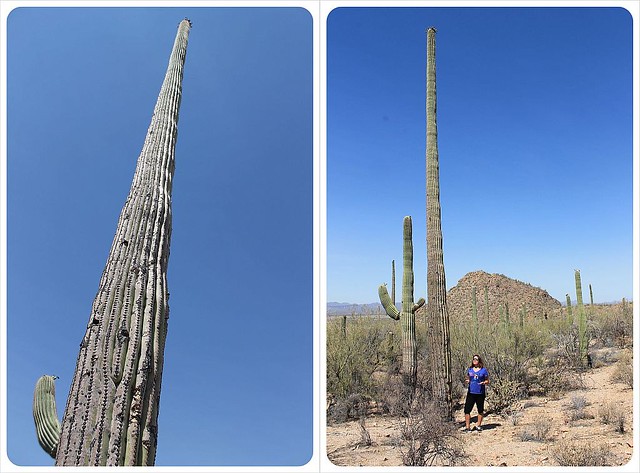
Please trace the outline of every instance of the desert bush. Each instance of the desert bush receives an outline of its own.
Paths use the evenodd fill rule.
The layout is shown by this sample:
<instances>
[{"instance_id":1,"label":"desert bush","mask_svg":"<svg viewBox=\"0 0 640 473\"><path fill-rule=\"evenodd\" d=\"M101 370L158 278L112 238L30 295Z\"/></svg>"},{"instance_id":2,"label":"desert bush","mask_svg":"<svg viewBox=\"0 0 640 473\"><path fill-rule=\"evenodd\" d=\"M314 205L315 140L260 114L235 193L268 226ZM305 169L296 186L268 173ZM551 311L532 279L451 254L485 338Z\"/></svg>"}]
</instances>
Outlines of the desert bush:
<instances>
[{"instance_id":1,"label":"desert bush","mask_svg":"<svg viewBox=\"0 0 640 473\"><path fill-rule=\"evenodd\" d=\"M583 369L583 363L580 356L579 347L579 335L577 325L573 324L569 326L560 327L558 331L554 332L552 335L558 351L558 355L563 359L565 365L569 366L573 369Z\"/></svg>"},{"instance_id":2,"label":"desert bush","mask_svg":"<svg viewBox=\"0 0 640 473\"><path fill-rule=\"evenodd\" d=\"M573 410L584 410L584 409L588 404L586 399L583 395L575 394L570 398L570 401L569 408Z\"/></svg>"},{"instance_id":3,"label":"desert bush","mask_svg":"<svg viewBox=\"0 0 640 473\"><path fill-rule=\"evenodd\" d=\"M599 445L594 445L588 442L582 441L559 441L551 451L553 458L557 461L560 466L607 466L611 465L612 458L608 446L603 444Z\"/></svg>"},{"instance_id":4,"label":"desert bush","mask_svg":"<svg viewBox=\"0 0 640 473\"><path fill-rule=\"evenodd\" d=\"M530 391L540 395L546 395L550 397L558 397L562 393L571 390L584 388L584 372L575 370L568 360L562 356L552 356L537 358L537 371L532 380L532 384L536 387Z\"/></svg>"},{"instance_id":5,"label":"desert bush","mask_svg":"<svg viewBox=\"0 0 640 473\"><path fill-rule=\"evenodd\" d=\"M592 419L595 417L589 413L584 409L589 404L584 396L579 394L573 394L568 405L568 411L567 422L572 422L585 419Z\"/></svg>"},{"instance_id":6,"label":"desert bush","mask_svg":"<svg viewBox=\"0 0 640 473\"><path fill-rule=\"evenodd\" d=\"M388 374L384 382L379 388L377 397L384 412L400 416L405 416L409 414L413 400L413 393L410 388L403 383L401 374Z\"/></svg>"},{"instance_id":7,"label":"desert bush","mask_svg":"<svg viewBox=\"0 0 640 473\"><path fill-rule=\"evenodd\" d=\"M616 431L620 433L625 433L625 411L618 403L611 401L601 405L598 409L598 416L603 424L614 426Z\"/></svg>"},{"instance_id":8,"label":"desert bush","mask_svg":"<svg viewBox=\"0 0 640 473\"><path fill-rule=\"evenodd\" d=\"M403 419L400 429L403 442L400 448L404 466L453 466L463 464L465 459L465 455L454 425L444 419L436 406L431 403L425 403L416 407L410 415Z\"/></svg>"},{"instance_id":9,"label":"desert bush","mask_svg":"<svg viewBox=\"0 0 640 473\"><path fill-rule=\"evenodd\" d=\"M509 420L510 424L514 426L518 425L520 421L523 416L524 405L514 404L507 408L502 411L501 416L505 419Z\"/></svg>"},{"instance_id":10,"label":"desert bush","mask_svg":"<svg viewBox=\"0 0 640 473\"><path fill-rule=\"evenodd\" d=\"M494 377L491 382L491 388L487 397L488 412L499 414L507 410L513 405L525 397L526 393L524 392L522 383L516 380L513 380L500 377Z\"/></svg>"},{"instance_id":11,"label":"desert bush","mask_svg":"<svg viewBox=\"0 0 640 473\"><path fill-rule=\"evenodd\" d=\"M633 316L630 303L625 303L614 306L599 306L593 315L593 335L595 339L605 347L614 347L623 348L627 347L632 343L633 337Z\"/></svg>"},{"instance_id":12,"label":"desert bush","mask_svg":"<svg viewBox=\"0 0 640 473\"><path fill-rule=\"evenodd\" d=\"M371 399L361 394L352 394L344 398L334 398L327 411L327 419L334 422L344 422L353 418L361 418L366 416L370 400Z\"/></svg>"},{"instance_id":13,"label":"desert bush","mask_svg":"<svg viewBox=\"0 0 640 473\"><path fill-rule=\"evenodd\" d=\"M551 421L547 419L537 419L533 424L528 426L521 431L520 436L520 441L534 441L543 442L547 440L549 432L551 428Z\"/></svg>"},{"instance_id":14,"label":"desert bush","mask_svg":"<svg viewBox=\"0 0 640 473\"><path fill-rule=\"evenodd\" d=\"M335 397L336 401L348 399L352 395L362 395L371 397L375 393L376 387L372 376L375 371L384 366L388 359L387 333L389 332L389 325L380 320L368 319L364 317L349 317L345 332L339 319L329 320L327 324L327 392Z\"/></svg>"},{"instance_id":15,"label":"desert bush","mask_svg":"<svg viewBox=\"0 0 640 473\"><path fill-rule=\"evenodd\" d=\"M633 363L631 351L625 351L620 357L616 364L615 368L611 376L611 381L624 384L629 387L633 389Z\"/></svg>"}]
</instances>

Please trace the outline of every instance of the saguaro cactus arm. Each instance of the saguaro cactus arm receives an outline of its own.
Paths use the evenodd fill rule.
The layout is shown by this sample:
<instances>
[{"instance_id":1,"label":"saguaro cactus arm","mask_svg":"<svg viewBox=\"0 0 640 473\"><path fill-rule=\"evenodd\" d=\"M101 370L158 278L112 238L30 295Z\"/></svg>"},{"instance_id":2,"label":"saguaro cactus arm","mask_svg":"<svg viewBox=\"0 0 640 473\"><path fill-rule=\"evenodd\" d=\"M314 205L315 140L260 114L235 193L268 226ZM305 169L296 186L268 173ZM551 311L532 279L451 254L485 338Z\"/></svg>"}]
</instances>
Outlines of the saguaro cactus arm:
<instances>
[{"instance_id":1,"label":"saguaro cactus arm","mask_svg":"<svg viewBox=\"0 0 640 473\"><path fill-rule=\"evenodd\" d=\"M392 301L387 291L386 284L380 285L378 290L379 296L380 301L388 316L395 320L399 320L400 316L400 313L395 305Z\"/></svg>"},{"instance_id":2,"label":"saguaro cactus arm","mask_svg":"<svg viewBox=\"0 0 640 473\"><path fill-rule=\"evenodd\" d=\"M57 376L44 375L37 380L34 392L33 407L33 414L37 438L40 445L51 457L55 459L60 436L60 423L58 419L57 414L55 395L55 380Z\"/></svg>"},{"instance_id":3,"label":"saguaro cactus arm","mask_svg":"<svg viewBox=\"0 0 640 473\"><path fill-rule=\"evenodd\" d=\"M415 314L416 311L425 304L426 300L424 298L420 298L412 307L411 312Z\"/></svg>"}]
</instances>

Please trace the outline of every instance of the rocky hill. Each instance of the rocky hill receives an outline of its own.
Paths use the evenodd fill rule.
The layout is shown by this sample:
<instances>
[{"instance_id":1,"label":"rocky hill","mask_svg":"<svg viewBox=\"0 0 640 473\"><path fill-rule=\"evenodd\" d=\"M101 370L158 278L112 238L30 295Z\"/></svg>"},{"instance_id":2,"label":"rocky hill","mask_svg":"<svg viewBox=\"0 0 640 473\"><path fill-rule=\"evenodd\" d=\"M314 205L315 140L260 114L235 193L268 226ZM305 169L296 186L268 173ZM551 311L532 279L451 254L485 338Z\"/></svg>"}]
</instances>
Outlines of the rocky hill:
<instances>
[{"instance_id":1,"label":"rocky hill","mask_svg":"<svg viewBox=\"0 0 640 473\"><path fill-rule=\"evenodd\" d=\"M470 319L472 315L472 297L473 289L475 287L478 316L481 321L487 314L485 302L488 298L488 310L489 320L498 320L500 311L508 307L511 320L517 320L521 311L526 308L526 319L537 318L551 318L560 315L562 304L549 295L545 290L500 274L490 274L483 271L475 271L467 274L459 280L457 285L451 288L447 294L447 303L451 319Z\"/></svg>"}]
</instances>

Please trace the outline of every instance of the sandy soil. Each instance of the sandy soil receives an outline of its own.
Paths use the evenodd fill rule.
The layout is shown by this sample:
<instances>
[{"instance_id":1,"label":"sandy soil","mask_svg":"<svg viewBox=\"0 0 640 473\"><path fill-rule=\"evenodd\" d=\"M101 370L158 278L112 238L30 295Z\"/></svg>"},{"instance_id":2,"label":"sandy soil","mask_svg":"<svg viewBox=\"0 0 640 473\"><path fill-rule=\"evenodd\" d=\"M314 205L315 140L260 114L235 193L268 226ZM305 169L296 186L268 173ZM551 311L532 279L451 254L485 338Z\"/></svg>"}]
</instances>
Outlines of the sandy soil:
<instances>
[{"instance_id":1,"label":"sandy soil","mask_svg":"<svg viewBox=\"0 0 640 473\"><path fill-rule=\"evenodd\" d=\"M520 403L520 409L514 424L514 416L487 415L483 420L483 432L459 433L460 441L465 451L464 466L549 466L558 465L552 452L565 442L579 441L581 445L588 443L594 446L606 446L611 455L611 465L623 465L630 461L633 451L633 390L625 385L612 382L610 378L615 368L615 364L589 370L584 379L584 388L564 393L558 398L532 397ZM371 437L372 443L369 447L361 445L361 428L358 421L353 421L327 426L327 454L330 461L339 466L402 466L402 448L399 432L400 419L395 416L368 416L365 426ZM614 425L602 423L601 408L610 401L620 406L625 414L625 433L618 433ZM542 440L523 440L527 433L535 433L545 419L550 428ZM585 398L584 418L571 421L576 399ZM455 412L455 420L461 429L464 425L464 415L461 409Z\"/></svg>"}]
</instances>

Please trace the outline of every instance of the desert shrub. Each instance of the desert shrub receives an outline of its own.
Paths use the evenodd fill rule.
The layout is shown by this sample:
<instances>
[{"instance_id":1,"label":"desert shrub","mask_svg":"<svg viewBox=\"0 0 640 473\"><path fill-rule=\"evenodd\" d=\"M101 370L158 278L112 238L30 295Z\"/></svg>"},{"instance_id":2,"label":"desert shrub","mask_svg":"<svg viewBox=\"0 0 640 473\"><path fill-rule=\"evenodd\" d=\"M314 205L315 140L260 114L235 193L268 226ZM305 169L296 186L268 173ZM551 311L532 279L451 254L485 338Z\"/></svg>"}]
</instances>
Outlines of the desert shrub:
<instances>
[{"instance_id":1,"label":"desert shrub","mask_svg":"<svg viewBox=\"0 0 640 473\"><path fill-rule=\"evenodd\" d=\"M580 356L579 347L579 337L577 325L573 324L569 326L560 327L560 329L552 335L558 351L557 353L563 360L564 364L574 369L580 369L584 367Z\"/></svg>"},{"instance_id":2,"label":"desert shrub","mask_svg":"<svg viewBox=\"0 0 640 473\"><path fill-rule=\"evenodd\" d=\"M557 461L560 466L611 466L612 456L607 445L594 445L588 442L582 441L559 441L551 451L553 458Z\"/></svg>"},{"instance_id":3,"label":"desert shrub","mask_svg":"<svg viewBox=\"0 0 640 473\"><path fill-rule=\"evenodd\" d=\"M388 374L384 382L379 388L377 397L384 412L394 415L404 416L409 414L414 394L410 388L403 383L401 374Z\"/></svg>"},{"instance_id":4,"label":"desert shrub","mask_svg":"<svg viewBox=\"0 0 640 473\"><path fill-rule=\"evenodd\" d=\"M606 347L616 347L623 348L627 347L632 343L633 335L633 316L630 303L626 303L614 306L606 306L598 307L594 314L593 321L593 334L597 341Z\"/></svg>"},{"instance_id":5,"label":"desert shrub","mask_svg":"<svg viewBox=\"0 0 640 473\"><path fill-rule=\"evenodd\" d=\"M334 398L327 411L327 417L330 421L337 422L344 422L353 418L361 418L366 416L370 399L362 394L352 394L344 398Z\"/></svg>"},{"instance_id":6,"label":"desert shrub","mask_svg":"<svg viewBox=\"0 0 640 473\"><path fill-rule=\"evenodd\" d=\"M400 448L404 466L431 466L435 465L452 466L464 464L465 455L454 425L444 419L436 406L431 403L423 403L417 406L410 415L403 419L400 427L402 443Z\"/></svg>"},{"instance_id":7,"label":"desert shrub","mask_svg":"<svg viewBox=\"0 0 640 473\"><path fill-rule=\"evenodd\" d=\"M487 397L487 404L489 407L488 411L498 414L504 412L517 402L525 397L522 384L518 381L501 377L494 377L491 382L491 388Z\"/></svg>"},{"instance_id":8,"label":"desert shrub","mask_svg":"<svg viewBox=\"0 0 640 473\"><path fill-rule=\"evenodd\" d=\"M335 397L336 401L348 399L352 395L357 394L371 397L375 392L375 384L373 378L373 373L387 362L388 358L387 334L389 330L389 325L380 320L369 319L364 317L349 317L346 327L346 334L342 328L342 322L339 318L327 321L327 392Z\"/></svg>"},{"instance_id":9,"label":"desert shrub","mask_svg":"<svg viewBox=\"0 0 640 473\"><path fill-rule=\"evenodd\" d=\"M625 411L618 403L610 401L602 405L598 409L598 416L603 424L614 426L616 431L620 433L625 433Z\"/></svg>"},{"instance_id":10,"label":"desert shrub","mask_svg":"<svg viewBox=\"0 0 640 473\"><path fill-rule=\"evenodd\" d=\"M523 412L524 406L519 406L515 404L505 409L504 409L501 415L503 418L508 419L513 426L518 425L520 421L524 414Z\"/></svg>"},{"instance_id":11,"label":"desert shrub","mask_svg":"<svg viewBox=\"0 0 640 473\"><path fill-rule=\"evenodd\" d=\"M584 409L588 404L586 399L583 395L574 394L570 399L570 401L569 408L573 410L584 410Z\"/></svg>"},{"instance_id":12,"label":"desert shrub","mask_svg":"<svg viewBox=\"0 0 640 473\"><path fill-rule=\"evenodd\" d=\"M535 374L531 376L530 393L534 393L540 395L546 395L553 398L558 398L561 393L571 390L584 388L584 373L581 371L576 371L567 359L563 356L558 356L558 352L554 350L549 352L547 356L539 358L535 360Z\"/></svg>"},{"instance_id":13,"label":"desert shrub","mask_svg":"<svg viewBox=\"0 0 640 473\"><path fill-rule=\"evenodd\" d=\"M611 376L611 381L624 384L629 387L633 389L633 363L631 351L625 351L620 357L616 364L615 368Z\"/></svg>"},{"instance_id":14,"label":"desert shrub","mask_svg":"<svg viewBox=\"0 0 640 473\"><path fill-rule=\"evenodd\" d=\"M546 419L537 419L533 424L528 426L521 431L520 436L520 441L535 441L542 442L546 441L552 425L550 420Z\"/></svg>"}]
</instances>

